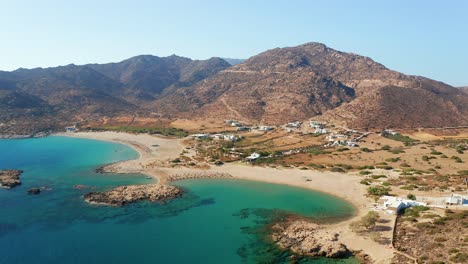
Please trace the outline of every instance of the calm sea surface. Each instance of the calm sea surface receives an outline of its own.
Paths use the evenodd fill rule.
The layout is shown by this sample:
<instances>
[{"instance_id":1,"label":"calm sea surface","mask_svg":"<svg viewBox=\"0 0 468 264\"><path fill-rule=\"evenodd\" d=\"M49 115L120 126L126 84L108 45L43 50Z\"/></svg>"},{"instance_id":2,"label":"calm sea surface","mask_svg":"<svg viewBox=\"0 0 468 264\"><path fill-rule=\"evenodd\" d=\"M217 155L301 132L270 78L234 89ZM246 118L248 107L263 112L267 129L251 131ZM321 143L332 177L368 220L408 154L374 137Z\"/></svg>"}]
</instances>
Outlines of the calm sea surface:
<instances>
[{"instance_id":1,"label":"calm sea surface","mask_svg":"<svg viewBox=\"0 0 468 264\"><path fill-rule=\"evenodd\" d=\"M92 189L75 189L73 185L85 185L94 190L102 190L121 185L152 183L142 175L95 174L94 170L100 165L138 157L138 153L127 146L101 141L61 137L48 137L39 139L0 140L0 169L23 169L22 185L12 189L0 189L0 263L289 263L289 253L280 251L267 240L267 226L287 214L297 214L322 220L338 219L351 216L354 212L351 205L332 196L297 188L272 184L223 179L207 180L188 180L176 183L187 191L183 197L163 205L143 202L120 208L89 205L82 200L82 195ZM340 261L321 259L302 259L300 263L357 263L353 258ZM27 195L26 191L33 187L46 187L40 195Z\"/></svg>"}]
</instances>

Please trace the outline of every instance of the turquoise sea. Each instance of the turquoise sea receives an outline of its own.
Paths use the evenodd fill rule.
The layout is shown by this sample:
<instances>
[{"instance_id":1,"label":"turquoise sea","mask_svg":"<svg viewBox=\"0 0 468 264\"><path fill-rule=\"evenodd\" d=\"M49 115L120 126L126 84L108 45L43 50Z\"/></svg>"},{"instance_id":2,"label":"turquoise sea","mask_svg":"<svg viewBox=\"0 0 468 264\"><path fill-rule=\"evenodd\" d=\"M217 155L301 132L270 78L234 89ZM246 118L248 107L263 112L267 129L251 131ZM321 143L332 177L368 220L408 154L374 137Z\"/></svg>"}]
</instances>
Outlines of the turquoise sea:
<instances>
[{"instance_id":1,"label":"turquoise sea","mask_svg":"<svg viewBox=\"0 0 468 264\"><path fill-rule=\"evenodd\" d=\"M355 213L351 205L332 196L299 188L256 182L220 179L210 180L188 180L176 183L187 191L183 197L165 204L156 204L144 202L120 208L90 205L82 201L82 195L91 189L75 189L73 185L84 185L100 190L120 185L149 183L154 180L146 179L144 175L127 175L97 174L93 171L100 165L138 157L137 152L126 146L107 142L54 136L40 139L0 140L0 169L21 169L25 171L21 177L23 184L13 189L0 189L0 263L199 263L290 263L289 252L279 251L267 238L268 225L288 214L298 214L324 221L330 221L351 216ZM345 260L309 259L303 258L299 263L357 263L352 257ZM27 195L26 191L33 187L47 187L40 195Z\"/></svg>"}]
</instances>

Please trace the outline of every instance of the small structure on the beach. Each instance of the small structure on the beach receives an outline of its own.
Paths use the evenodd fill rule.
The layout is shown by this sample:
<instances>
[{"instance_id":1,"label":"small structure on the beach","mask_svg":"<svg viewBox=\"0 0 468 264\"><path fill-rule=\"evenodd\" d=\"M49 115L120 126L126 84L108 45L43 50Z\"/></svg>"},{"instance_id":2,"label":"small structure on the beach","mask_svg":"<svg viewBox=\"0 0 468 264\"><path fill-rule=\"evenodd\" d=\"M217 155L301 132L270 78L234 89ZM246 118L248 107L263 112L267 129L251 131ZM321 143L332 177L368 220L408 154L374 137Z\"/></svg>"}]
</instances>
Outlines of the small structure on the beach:
<instances>
[{"instance_id":1,"label":"small structure on the beach","mask_svg":"<svg viewBox=\"0 0 468 264\"><path fill-rule=\"evenodd\" d=\"M261 157L261 155L255 152L253 153L244 159L248 162L251 162L256 160Z\"/></svg>"},{"instance_id":2,"label":"small structure on the beach","mask_svg":"<svg viewBox=\"0 0 468 264\"><path fill-rule=\"evenodd\" d=\"M383 209L392 214L401 212L403 210L409 207L416 206L427 206L427 204L426 203L403 199L398 197L390 196L381 196L379 200L381 201L383 205L381 209Z\"/></svg>"},{"instance_id":3,"label":"small structure on the beach","mask_svg":"<svg viewBox=\"0 0 468 264\"><path fill-rule=\"evenodd\" d=\"M68 133L74 133L78 131L78 128L77 130L76 125L73 126L65 127L65 131Z\"/></svg>"}]
</instances>

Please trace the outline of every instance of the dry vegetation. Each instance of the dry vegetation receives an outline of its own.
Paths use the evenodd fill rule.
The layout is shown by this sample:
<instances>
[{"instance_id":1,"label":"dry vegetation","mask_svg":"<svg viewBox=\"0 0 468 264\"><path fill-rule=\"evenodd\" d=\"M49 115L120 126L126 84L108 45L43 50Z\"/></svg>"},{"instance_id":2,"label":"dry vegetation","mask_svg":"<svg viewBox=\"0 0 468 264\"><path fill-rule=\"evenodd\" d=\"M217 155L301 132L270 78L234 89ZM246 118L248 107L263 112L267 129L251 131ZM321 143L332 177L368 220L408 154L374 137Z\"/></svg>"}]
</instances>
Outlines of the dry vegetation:
<instances>
[{"instance_id":1,"label":"dry vegetation","mask_svg":"<svg viewBox=\"0 0 468 264\"><path fill-rule=\"evenodd\" d=\"M468 263L468 211L463 211L455 212L450 210L436 209L430 209L426 207L408 208L398 219L395 232L394 245L396 249L416 259L418 263ZM393 260L396 263L414 263L414 261L403 255L397 254Z\"/></svg>"}]
</instances>

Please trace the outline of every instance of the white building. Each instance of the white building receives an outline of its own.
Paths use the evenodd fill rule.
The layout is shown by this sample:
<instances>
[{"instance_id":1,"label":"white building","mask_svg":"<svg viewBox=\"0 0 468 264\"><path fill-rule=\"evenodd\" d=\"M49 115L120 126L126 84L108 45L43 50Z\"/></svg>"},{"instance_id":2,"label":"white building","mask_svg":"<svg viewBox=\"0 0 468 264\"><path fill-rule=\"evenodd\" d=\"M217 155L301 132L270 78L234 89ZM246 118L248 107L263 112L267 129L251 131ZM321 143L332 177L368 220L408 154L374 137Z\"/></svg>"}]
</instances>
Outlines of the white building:
<instances>
[{"instance_id":1,"label":"white building","mask_svg":"<svg viewBox=\"0 0 468 264\"><path fill-rule=\"evenodd\" d=\"M385 130L384 130L382 134L385 135L399 135L399 133L395 131L387 129Z\"/></svg>"},{"instance_id":2,"label":"white building","mask_svg":"<svg viewBox=\"0 0 468 264\"><path fill-rule=\"evenodd\" d=\"M446 198L445 200L445 204L448 205L459 205L468 206L468 197L465 197L461 195L456 194L452 194L451 196Z\"/></svg>"},{"instance_id":3,"label":"white building","mask_svg":"<svg viewBox=\"0 0 468 264\"><path fill-rule=\"evenodd\" d=\"M310 123L310 127L318 129L316 128L323 128L324 126L324 124L320 122L316 121L311 121Z\"/></svg>"},{"instance_id":4,"label":"white building","mask_svg":"<svg viewBox=\"0 0 468 264\"><path fill-rule=\"evenodd\" d=\"M273 127L269 126L260 126L258 130L261 131L272 131L273 129Z\"/></svg>"},{"instance_id":5,"label":"white building","mask_svg":"<svg viewBox=\"0 0 468 264\"><path fill-rule=\"evenodd\" d=\"M245 158L247 161L254 161L261 157L261 155L255 152L253 153L249 156Z\"/></svg>"},{"instance_id":6,"label":"white building","mask_svg":"<svg viewBox=\"0 0 468 264\"><path fill-rule=\"evenodd\" d=\"M293 128L299 128L301 126L301 122L297 121L296 121L294 122L293 122L286 124L286 127Z\"/></svg>"},{"instance_id":7,"label":"white building","mask_svg":"<svg viewBox=\"0 0 468 264\"><path fill-rule=\"evenodd\" d=\"M73 126L65 127L65 131L71 133L77 132L78 130L76 127L76 125Z\"/></svg>"},{"instance_id":8,"label":"white building","mask_svg":"<svg viewBox=\"0 0 468 264\"><path fill-rule=\"evenodd\" d=\"M406 200L398 197L390 196L383 196L379 198L383 203L383 208L387 211L391 213L398 213L402 210L409 207L416 206L427 206L427 204L422 202L419 202L411 200Z\"/></svg>"},{"instance_id":9,"label":"white building","mask_svg":"<svg viewBox=\"0 0 468 264\"><path fill-rule=\"evenodd\" d=\"M191 135L192 138L197 139L204 139L209 137L211 135L207 134L195 134Z\"/></svg>"},{"instance_id":10,"label":"white building","mask_svg":"<svg viewBox=\"0 0 468 264\"><path fill-rule=\"evenodd\" d=\"M316 134L326 134L330 132L326 129L324 128L316 128L314 132Z\"/></svg>"}]
</instances>

